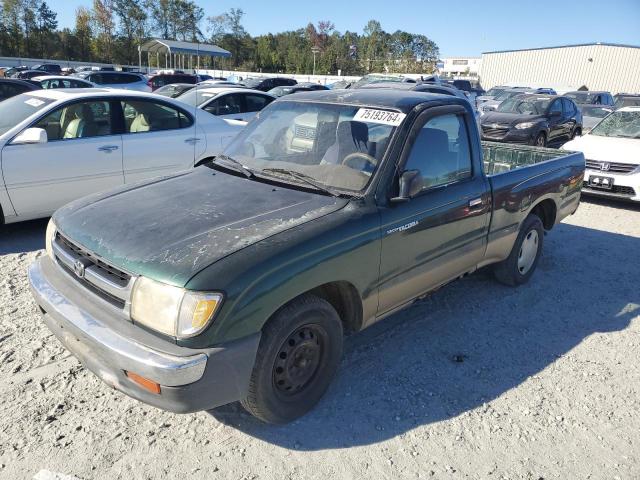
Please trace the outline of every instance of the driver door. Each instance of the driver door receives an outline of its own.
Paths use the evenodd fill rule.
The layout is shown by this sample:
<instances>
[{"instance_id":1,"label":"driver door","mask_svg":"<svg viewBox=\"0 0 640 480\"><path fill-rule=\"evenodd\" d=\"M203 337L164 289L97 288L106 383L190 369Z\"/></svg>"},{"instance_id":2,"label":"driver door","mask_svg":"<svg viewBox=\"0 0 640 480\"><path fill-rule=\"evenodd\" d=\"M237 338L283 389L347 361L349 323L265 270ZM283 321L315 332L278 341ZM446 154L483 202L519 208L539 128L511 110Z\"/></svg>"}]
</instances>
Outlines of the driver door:
<instances>
[{"instance_id":1,"label":"driver door","mask_svg":"<svg viewBox=\"0 0 640 480\"><path fill-rule=\"evenodd\" d=\"M491 201L487 181L480 170L481 160L478 152L471 150L467 125L474 121L462 107L438 107L430 109L417 119L404 150L399 171L417 171L419 181L415 183L409 199L401 203L391 203L388 208L381 209L382 235L379 300L379 315L383 315L407 303L417 297L475 268L482 259L485 251Z\"/></svg>"}]
</instances>

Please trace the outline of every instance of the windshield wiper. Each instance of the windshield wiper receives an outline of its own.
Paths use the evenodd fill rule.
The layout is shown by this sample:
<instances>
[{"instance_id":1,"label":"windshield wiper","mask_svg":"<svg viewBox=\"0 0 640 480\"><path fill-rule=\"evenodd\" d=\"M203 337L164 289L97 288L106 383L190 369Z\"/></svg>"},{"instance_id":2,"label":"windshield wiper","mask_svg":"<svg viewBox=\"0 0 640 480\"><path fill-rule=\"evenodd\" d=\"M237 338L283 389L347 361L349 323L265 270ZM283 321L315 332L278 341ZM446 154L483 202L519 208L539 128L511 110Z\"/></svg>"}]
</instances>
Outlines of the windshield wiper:
<instances>
[{"instance_id":1,"label":"windshield wiper","mask_svg":"<svg viewBox=\"0 0 640 480\"><path fill-rule=\"evenodd\" d=\"M297 171L289 170L281 168L266 168L261 170L261 172L268 173L273 173L282 175L286 175L292 177L310 185L316 189L325 192L332 196L339 197L343 195L337 192L323 184L317 181L312 177L303 173Z\"/></svg>"},{"instance_id":2,"label":"windshield wiper","mask_svg":"<svg viewBox=\"0 0 640 480\"><path fill-rule=\"evenodd\" d=\"M248 178L254 178L255 176L254 172L245 166L240 162L226 155L222 154L217 156L212 162L217 163L217 160L220 159L224 160L225 163L228 162L234 166L232 167L223 163L224 164L220 164L225 167L230 168L243 174Z\"/></svg>"}]
</instances>

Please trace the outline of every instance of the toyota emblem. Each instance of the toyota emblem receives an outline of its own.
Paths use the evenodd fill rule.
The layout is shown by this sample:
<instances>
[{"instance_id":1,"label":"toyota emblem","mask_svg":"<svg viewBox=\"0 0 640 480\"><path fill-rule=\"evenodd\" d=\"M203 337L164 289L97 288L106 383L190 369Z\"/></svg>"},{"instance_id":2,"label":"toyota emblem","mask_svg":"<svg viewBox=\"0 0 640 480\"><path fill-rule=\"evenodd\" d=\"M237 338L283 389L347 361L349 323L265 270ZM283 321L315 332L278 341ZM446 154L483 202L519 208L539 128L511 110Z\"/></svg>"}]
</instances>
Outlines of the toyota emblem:
<instances>
[{"instance_id":1,"label":"toyota emblem","mask_svg":"<svg viewBox=\"0 0 640 480\"><path fill-rule=\"evenodd\" d=\"M602 162L604 163L601 163L601 170L604 171L609 171L610 169L610 163L606 162Z\"/></svg>"},{"instance_id":2,"label":"toyota emblem","mask_svg":"<svg viewBox=\"0 0 640 480\"><path fill-rule=\"evenodd\" d=\"M76 260L74 263L74 272L78 278L84 278L85 272L85 266L81 260Z\"/></svg>"}]
</instances>

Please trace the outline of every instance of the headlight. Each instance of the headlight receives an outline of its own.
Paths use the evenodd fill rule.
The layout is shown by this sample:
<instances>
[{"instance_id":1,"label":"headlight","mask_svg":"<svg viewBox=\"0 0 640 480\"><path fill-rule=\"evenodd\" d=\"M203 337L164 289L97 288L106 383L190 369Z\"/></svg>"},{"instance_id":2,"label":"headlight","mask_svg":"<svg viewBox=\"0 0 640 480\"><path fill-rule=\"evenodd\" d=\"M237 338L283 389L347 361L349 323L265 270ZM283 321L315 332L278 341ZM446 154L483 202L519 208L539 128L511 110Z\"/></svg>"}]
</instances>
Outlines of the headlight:
<instances>
[{"instance_id":1,"label":"headlight","mask_svg":"<svg viewBox=\"0 0 640 480\"><path fill-rule=\"evenodd\" d=\"M47 226L45 236L45 248L48 255L52 258L54 258L53 253L52 247L52 243L55 237L56 232L56 228L55 224L52 219L50 219Z\"/></svg>"},{"instance_id":2,"label":"headlight","mask_svg":"<svg viewBox=\"0 0 640 480\"><path fill-rule=\"evenodd\" d=\"M188 338L199 334L209 325L222 302L222 293L195 292L165 284L143 277L138 277L133 288L131 304L131 316L134 321L160 332L179 338Z\"/></svg>"},{"instance_id":3,"label":"headlight","mask_svg":"<svg viewBox=\"0 0 640 480\"><path fill-rule=\"evenodd\" d=\"M524 122L515 125L515 128L518 129L522 130L523 129L528 129L532 127L537 123L535 122Z\"/></svg>"}]
</instances>

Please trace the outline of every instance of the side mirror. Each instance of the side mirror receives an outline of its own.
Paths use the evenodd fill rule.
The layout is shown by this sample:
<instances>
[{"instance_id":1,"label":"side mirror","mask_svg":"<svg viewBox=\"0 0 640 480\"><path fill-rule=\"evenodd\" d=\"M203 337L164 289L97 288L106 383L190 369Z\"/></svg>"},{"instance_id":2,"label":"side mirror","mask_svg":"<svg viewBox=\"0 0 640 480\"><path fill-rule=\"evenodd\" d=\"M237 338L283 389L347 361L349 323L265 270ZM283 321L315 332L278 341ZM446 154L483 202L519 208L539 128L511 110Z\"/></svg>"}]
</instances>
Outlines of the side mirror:
<instances>
[{"instance_id":1,"label":"side mirror","mask_svg":"<svg viewBox=\"0 0 640 480\"><path fill-rule=\"evenodd\" d=\"M422 178L420 174L419 170L407 170L402 173L399 180L399 195L390 199L391 203L403 203L409 201L412 195L416 194L421 188L421 182Z\"/></svg>"},{"instance_id":2,"label":"side mirror","mask_svg":"<svg viewBox=\"0 0 640 480\"><path fill-rule=\"evenodd\" d=\"M27 128L17 136L14 139L11 143L12 145L31 144L43 144L48 142L48 138L46 130L39 128Z\"/></svg>"}]
</instances>

